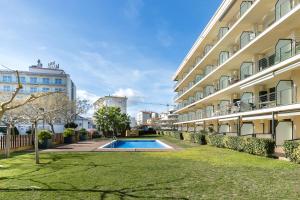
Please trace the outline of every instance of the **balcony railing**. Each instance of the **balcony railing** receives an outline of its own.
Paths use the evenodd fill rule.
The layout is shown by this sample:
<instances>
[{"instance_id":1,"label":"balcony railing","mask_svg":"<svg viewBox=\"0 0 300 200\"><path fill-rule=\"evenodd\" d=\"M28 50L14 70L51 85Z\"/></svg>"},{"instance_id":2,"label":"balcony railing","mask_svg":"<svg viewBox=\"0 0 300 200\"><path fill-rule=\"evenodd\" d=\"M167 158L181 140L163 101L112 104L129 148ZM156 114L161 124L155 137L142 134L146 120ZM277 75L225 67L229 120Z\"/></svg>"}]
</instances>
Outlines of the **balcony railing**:
<instances>
[{"instance_id":1,"label":"balcony railing","mask_svg":"<svg viewBox=\"0 0 300 200\"><path fill-rule=\"evenodd\" d=\"M209 111L202 110L200 114L195 114L191 116L188 115L190 114L184 114L185 118L181 118L180 122L196 120L218 116L222 116L237 113L244 112L261 109L266 108L271 108L279 106L288 105L290 105L298 102L294 91L298 90L295 86L294 88L291 88L282 90L275 92L270 93L263 95L259 95L258 98L253 97L244 99L236 99L235 98L234 103L228 103L228 105L221 106L219 105L217 109L212 112L211 110ZM187 120L182 120L185 119Z\"/></svg>"}]
</instances>

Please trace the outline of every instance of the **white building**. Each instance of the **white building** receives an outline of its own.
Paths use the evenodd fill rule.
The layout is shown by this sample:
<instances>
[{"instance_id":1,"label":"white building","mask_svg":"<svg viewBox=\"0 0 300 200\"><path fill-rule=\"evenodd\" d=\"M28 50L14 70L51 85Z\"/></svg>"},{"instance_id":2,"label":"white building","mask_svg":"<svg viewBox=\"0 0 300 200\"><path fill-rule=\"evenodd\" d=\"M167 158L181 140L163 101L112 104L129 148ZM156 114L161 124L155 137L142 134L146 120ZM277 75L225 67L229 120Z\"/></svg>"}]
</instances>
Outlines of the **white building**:
<instances>
[{"instance_id":1,"label":"white building","mask_svg":"<svg viewBox=\"0 0 300 200\"><path fill-rule=\"evenodd\" d=\"M118 107L120 108L122 113L127 113L127 97L109 96L105 96L100 98L94 103L94 107L95 111L103 107Z\"/></svg>"},{"instance_id":2,"label":"white building","mask_svg":"<svg viewBox=\"0 0 300 200\"><path fill-rule=\"evenodd\" d=\"M161 128L159 129L168 130L174 129L174 123L178 122L178 114L175 114L174 111L170 111L168 112L160 113L159 116L158 126Z\"/></svg>"},{"instance_id":3,"label":"white building","mask_svg":"<svg viewBox=\"0 0 300 200\"><path fill-rule=\"evenodd\" d=\"M94 128L94 124L92 119L90 118L86 118L81 116L77 116L74 122L78 125L77 129L79 129L83 128L87 130L89 129L93 129Z\"/></svg>"},{"instance_id":4,"label":"white building","mask_svg":"<svg viewBox=\"0 0 300 200\"><path fill-rule=\"evenodd\" d=\"M46 92L65 91L70 100L75 101L76 99L76 87L74 83L71 79L69 74L66 74L64 70L59 69L59 64L55 64L55 62L48 63L48 67L43 67L42 63L38 59L37 65L30 66L28 71L19 71L20 81L24 87L20 92L20 94L28 95L28 94L40 92ZM18 83L15 71L0 70L0 92L11 92L15 90Z\"/></svg>"},{"instance_id":5,"label":"white building","mask_svg":"<svg viewBox=\"0 0 300 200\"><path fill-rule=\"evenodd\" d=\"M147 124L150 119L154 119L158 117L158 114L156 112L146 111L141 111L137 113L137 118L136 116L137 124L138 125L147 125Z\"/></svg>"},{"instance_id":6,"label":"white building","mask_svg":"<svg viewBox=\"0 0 300 200\"><path fill-rule=\"evenodd\" d=\"M65 71L59 68L59 64L55 64L55 62L49 63L47 67L43 67L42 63L38 59L37 65L30 66L28 71L19 71L20 82L21 82L23 87L21 91L20 90L20 95L29 95L33 93L62 91L66 93L69 98L69 100L74 101L76 100L76 87L74 83L71 79L69 74L65 73ZM16 89L18 82L17 77L15 71L0 70L0 94L10 93ZM24 134L32 127L28 124L17 124L16 126L21 134ZM56 133L61 133L64 129L64 123L62 122L54 125L54 129ZM47 129L51 130L49 125L42 123L37 126L42 129Z\"/></svg>"}]
</instances>

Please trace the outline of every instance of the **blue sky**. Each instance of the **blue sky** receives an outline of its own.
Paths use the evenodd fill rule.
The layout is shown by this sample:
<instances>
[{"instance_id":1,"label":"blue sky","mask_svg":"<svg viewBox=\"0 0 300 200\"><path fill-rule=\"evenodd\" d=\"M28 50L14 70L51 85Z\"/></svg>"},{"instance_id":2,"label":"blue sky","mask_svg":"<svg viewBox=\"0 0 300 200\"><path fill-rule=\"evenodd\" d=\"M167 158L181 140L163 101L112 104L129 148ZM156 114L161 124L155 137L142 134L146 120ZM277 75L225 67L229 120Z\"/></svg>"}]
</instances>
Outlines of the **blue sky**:
<instances>
[{"instance_id":1,"label":"blue sky","mask_svg":"<svg viewBox=\"0 0 300 200\"><path fill-rule=\"evenodd\" d=\"M35 64L37 59L41 59L45 66L50 61L55 61L60 64L60 67L70 74L77 87L79 96L93 100L100 96L111 94L128 96L130 100L128 110L131 115L140 110L164 111L165 107L132 103L132 101L139 101L165 103L171 103L174 95L172 89L173 83L171 78L184 57L221 2L220 0L77 0L0 0L0 63L16 69L26 70L29 65Z\"/></svg>"}]
</instances>

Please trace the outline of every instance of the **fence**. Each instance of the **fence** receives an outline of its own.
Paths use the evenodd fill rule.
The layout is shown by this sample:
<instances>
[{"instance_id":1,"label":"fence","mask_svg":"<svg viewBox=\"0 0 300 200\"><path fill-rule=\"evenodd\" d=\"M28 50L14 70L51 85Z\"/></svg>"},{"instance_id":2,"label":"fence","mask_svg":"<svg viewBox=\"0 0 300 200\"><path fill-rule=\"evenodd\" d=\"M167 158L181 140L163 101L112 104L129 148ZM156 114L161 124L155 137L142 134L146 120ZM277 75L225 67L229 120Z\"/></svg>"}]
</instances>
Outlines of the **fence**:
<instances>
[{"instance_id":1,"label":"fence","mask_svg":"<svg viewBox=\"0 0 300 200\"><path fill-rule=\"evenodd\" d=\"M11 136L11 151L24 149L29 149L33 148L34 142L34 135L30 134L26 135L19 135ZM58 134L54 134L52 137L52 142L55 144L59 144L63 143L64 140L63 135L62 133ZM0 151L4 150L6 145L6 136L4 135L5 136L0 136Z\"/></svg>"}]
</instances>

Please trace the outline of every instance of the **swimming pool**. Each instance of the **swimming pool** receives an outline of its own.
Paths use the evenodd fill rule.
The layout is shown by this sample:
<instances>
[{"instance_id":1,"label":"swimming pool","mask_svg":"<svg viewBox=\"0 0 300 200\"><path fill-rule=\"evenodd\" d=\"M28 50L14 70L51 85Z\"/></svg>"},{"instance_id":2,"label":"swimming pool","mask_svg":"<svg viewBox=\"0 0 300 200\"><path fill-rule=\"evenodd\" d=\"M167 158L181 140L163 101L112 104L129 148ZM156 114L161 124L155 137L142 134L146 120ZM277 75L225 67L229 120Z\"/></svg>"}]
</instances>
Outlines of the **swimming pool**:
<instances>
[{"instance_id":1,"label":"swimming pool","mask_svg":"<svg viewBox=\"0 0 300 200\"><path fill-rule=\"evenodd\" d=\"M107 144L106 144L99 148L106 149L173 149L170 146L158 140L115 140L111 142Z\"/></svg>"}]
</instances>

